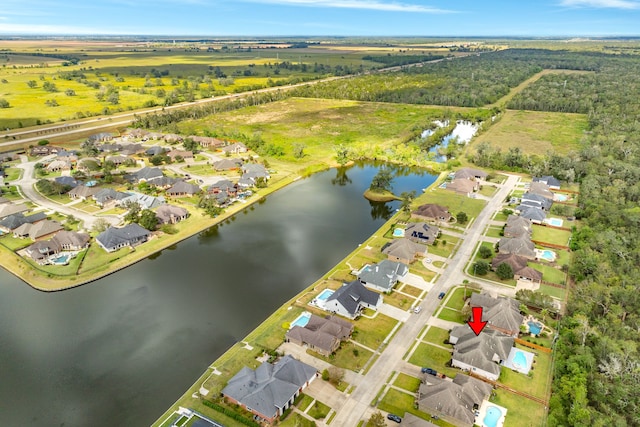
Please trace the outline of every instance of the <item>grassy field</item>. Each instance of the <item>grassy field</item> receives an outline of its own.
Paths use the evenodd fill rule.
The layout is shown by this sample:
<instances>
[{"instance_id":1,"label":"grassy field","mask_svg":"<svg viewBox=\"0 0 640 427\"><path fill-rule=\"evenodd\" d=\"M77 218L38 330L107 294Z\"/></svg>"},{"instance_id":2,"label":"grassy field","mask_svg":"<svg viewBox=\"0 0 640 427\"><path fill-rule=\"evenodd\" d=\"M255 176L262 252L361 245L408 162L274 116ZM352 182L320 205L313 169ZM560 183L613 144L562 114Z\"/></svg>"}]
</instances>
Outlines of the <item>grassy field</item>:
<instances>
[{"instance_id":1,"label":"grassy field","mask_svg":"<svg viewBox=\"0 0 640 427\"><path fill-rule=\"evenodd\" d=\"M433 326L431 326L427 332L425 336L424 340L448 348L452 348L452 344L445 344L449 337L449 331Z\"/></svg>"},{"instance_id":2,"label":"grassy field","mask_svg":"<svg viewBox=\"0 0 640 427\"><path fill-rule=\"evenodd\" d=\"M420 367L429 367L445 374L448 376L454 377L459 371L454 368L446 367L445 364L451 360L451 353L448 351L426 343L420 343L415 351L409 360L410 363Z\"/></svg>"},{"instance_id":3,"label":"grassy field","mask_svg":"<svg viewBox=\"0 0 640 427\"><path fill-rule=\"evenodd\" d=\"M532 240L558 245L567 246L572 233L570 232L572 231L556 229L549 227L534 225L533 227Z\"/></svg>"},{"instance_id":4,"label":"grassy field","mask_svg":"<svg viewBox=\"0 0 640 427\"><path fill-rule=\"evenodd\" d=\"M436 420L431 419L429 414L427 414L419 410L414 407L415 398L414 394L405 393L394 389L389 389L382 399L378 406L381 410L399 415L403 417L406 413L410 413L437 425L447 427L452 425L440 419Z\"/></svg>"},{"instance_id":5,"label":"grassy field","mask_svg":"<svg viewBox=\"0 0 640 427\"><path fill-rule=\"evenodd\" d=\"M511 427L538 427L542 425L546 415L546 410L543 404L540 404L509 392L499 388L495 392L496 396L490 399L494 403L508 409L504 425Z\"/></svg>"},{"instance_id":6,"label":"grassy field","mask_svg":"<svg viewBox=\"0 0 640 427\"><path fill-rule=\"evenodd\" d=\"M393 384L394 385L410 392L416 392L420 384L420 379L407 375L401 372L395 380Z\"/></svg>"},{"instance_id":7,"label":"grassy field","mask_svg":"<svg viewBox=\"0 0 640 427\"><path fill-rule=\"evenodd\" d=\"M562 271L551 266L535 263L531 263L530 266L534 269L541 272L543 275L543 280L549 282L559 284L563 284L566 278L566 274Z\"/></svg>"},{"instance_id":8,"label":"grassy field","mask_svg":"<svg viewBox=\"0 0 640 427\"><path fill-rule=\"evenodd\" d=\"M531 376L522 374L503 367L500 375L499 382L511 388L542 399L547 399L551 380L551 363L552 355L544 352L537 352L529 348L528 348L519 345L515 346L525 351L535 353L532 372L530 372Z\"/></svg>"},{"instance_id":9,"label":"grassy field","mask_svg":"<svg viewBox=\"0 0 640 427\"><path fill-rule=\"evenodd\" d=\"M578 114L521 111L507 110L499 122L495 123L485 132L472 141L471 149L484 141L490 143L495 147L500 147L504 153L510 148L514 147L520 148L523 153L541 155L550 150L564 155L573 150L578 150L580 140L588 125L586 116Z\"/></svg>"}]
</instances>

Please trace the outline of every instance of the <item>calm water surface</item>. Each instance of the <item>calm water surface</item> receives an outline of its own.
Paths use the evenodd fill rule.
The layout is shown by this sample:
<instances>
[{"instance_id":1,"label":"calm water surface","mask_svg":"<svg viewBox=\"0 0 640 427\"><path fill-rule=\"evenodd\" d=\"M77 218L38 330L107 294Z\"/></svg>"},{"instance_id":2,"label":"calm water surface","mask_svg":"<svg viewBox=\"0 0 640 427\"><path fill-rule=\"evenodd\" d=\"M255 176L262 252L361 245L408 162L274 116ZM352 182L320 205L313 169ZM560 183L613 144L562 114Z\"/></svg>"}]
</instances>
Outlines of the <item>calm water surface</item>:
<instances>
[{"instance_id":1,"label":"calm water surface","mask_svg":"<svg viewBox=\"0 0 640 427\"><path fill-rule=\"evenodd\" d=\"M0 426L7 426L146 426L156 420L200 375L206 367L234 343L240 340L285 301L316 280L371 234L397 206L397 202L373 206L361 196L378 169L360 165L344 171L331 170L293 184L221 225L191 238L173 248L106 278L72 290L49 294L35 291L5 271L0 269ZM405 169L397 172L393 192L422 189L432 183L436 177Z\"/></svg>"}]
</instances>

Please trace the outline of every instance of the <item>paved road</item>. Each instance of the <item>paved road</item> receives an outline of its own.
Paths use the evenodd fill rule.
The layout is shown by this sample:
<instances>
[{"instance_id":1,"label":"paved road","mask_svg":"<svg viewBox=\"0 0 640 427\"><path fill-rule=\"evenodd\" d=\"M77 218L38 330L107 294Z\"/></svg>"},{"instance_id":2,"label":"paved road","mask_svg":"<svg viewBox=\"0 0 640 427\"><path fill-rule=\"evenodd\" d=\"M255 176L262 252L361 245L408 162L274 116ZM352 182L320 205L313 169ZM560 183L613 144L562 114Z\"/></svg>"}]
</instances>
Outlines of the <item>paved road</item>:
<instances>
[{"instance_id":1,"label":"paved road","mask_svg":"<svg viewBox=\"0 0 640 427\"><path fill-rule=\"evenodd\" d=\"M71 207L62 205L55 203L41 195L35 190L34 185L37 180L34 173L36 161L29 162L26 156L21 156L21 163L15 166L23 170L22 177L12 183L18 186L23 195L37 205L49 210L59 212L66 215L72 215L82 221L82 225L85 230L90 230L95 222L99 218L103 218L108 221L111 225L117 225L121 221L119 217L115 215L103 215L98 217L75 209ZM41 162L43 159L39 159Z\"/></svg>"},{"instance_id":2,"label":"paved road","mask_svg":"<svg viewBox=\"0 0 640 427\"><path fill-rule=\"evenodd\" d=\"M406 365L403 356L413 343L423 327L436 310L440 301L436 298L439 293L461 283L467 277L463 270L465 265L473 254L476 244L480 239L483 231L493 214L501 207L502 202L515 186L519 178L515 176L510 176L485 207L473 224L469 228L457 252L452 258L448 266L440 278L435 283L432 290L421 304L422 310L420 314L411 316L406 324L401 327L379 358L368 371L367 375L359 377L353 385L357 387L338 410L332 424L339 426L356 426L360 420L368 417L371 410L371 404L392 371L401 371Z\"/></svg>"}]
</instances>

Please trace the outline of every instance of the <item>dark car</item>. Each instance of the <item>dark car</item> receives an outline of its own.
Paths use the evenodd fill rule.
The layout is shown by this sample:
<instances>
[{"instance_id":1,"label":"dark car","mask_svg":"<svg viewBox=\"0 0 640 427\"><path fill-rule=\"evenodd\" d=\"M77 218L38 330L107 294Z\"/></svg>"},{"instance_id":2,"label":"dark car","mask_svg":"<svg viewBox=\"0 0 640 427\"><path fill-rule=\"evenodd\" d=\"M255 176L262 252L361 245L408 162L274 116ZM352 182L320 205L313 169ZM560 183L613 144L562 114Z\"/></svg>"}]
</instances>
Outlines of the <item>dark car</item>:
<instances>
[{"instance_id":1,"label":"dark car","mask_svg":"<svg viewBox=\"0 0 640 427\"><path fill-rule=\"evenodd\" d=\"M402 419L400 416L393 414L389 413L387 416L388 419L393 421L397 423L401 423Z\"/></svg>"},{"instance_id":2,"label":"dark car","mask_svg":"<svg viewBox=\"0 0 640 427\"><path fill-rule=\"evenodd\" d=\"M437 371L433 369L425 367L424 366L421 370L421 372L425 374L429 374L435 376L437 375Z\"/></svg>"},{"instance_id":3,"label":"dark car","mask_svg":"<svg viewBox=\"0 0 640 427\"><path fill-rule=\"evenodd\" d=\"M441 292L438 296L438 300L439 298L440 300L444 298L446 294L445 292Z\"/></svg>"}]
</instances>

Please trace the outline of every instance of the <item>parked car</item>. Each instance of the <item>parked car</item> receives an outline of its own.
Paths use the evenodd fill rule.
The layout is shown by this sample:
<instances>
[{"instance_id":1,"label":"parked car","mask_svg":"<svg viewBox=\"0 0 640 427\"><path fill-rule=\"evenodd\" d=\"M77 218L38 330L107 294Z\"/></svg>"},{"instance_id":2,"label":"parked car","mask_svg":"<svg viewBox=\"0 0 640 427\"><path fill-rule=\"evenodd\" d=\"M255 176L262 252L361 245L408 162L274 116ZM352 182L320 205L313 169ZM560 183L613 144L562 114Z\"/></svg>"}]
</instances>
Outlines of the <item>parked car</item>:
<instances>
[{"instance_id":1,"label":"parked car","mask_svg":"<svg viewBox=\"0 0 640 427\"><path fill-rule=\"evenodd\" d=\"M418 306L419 307L415 307L413 310L414 313L417 314L421 312L422 311L422 307Z\"/></svg>"},{"instance_id":2,"label":"parked car","mask_svg":"<svg viewBox=\"0 0 640 427\"><path fill-rule=\"evenodd\" d=\"M400 416L393 414L389 413L387 416L388 419L393 421L397 423L401 423L402 419Z\"/></svg>"},{"instance_id":3,"label":"parked car","mask_svg":"<svg viewBox=\"0 0 640 427\"><path fill-rule=\"evenodd\" d=\"M446 294L445 292L441 292L438 296L438 299L442 300L445 296Z\"/></svg>"},{"instance_id":4,"label":"parked car","mask_svg":"<svg viewBox=\"0 0 640 427\"><path fill-rule=\"evenodd\" d=\"M433 369L427 367L423 367L421 370L421 372L425 374L429 374L435 376L437 375L437 371Z\"/></svg>"}]
</instances>

